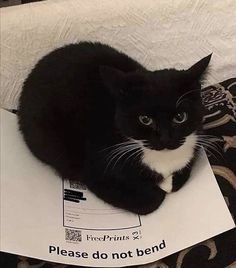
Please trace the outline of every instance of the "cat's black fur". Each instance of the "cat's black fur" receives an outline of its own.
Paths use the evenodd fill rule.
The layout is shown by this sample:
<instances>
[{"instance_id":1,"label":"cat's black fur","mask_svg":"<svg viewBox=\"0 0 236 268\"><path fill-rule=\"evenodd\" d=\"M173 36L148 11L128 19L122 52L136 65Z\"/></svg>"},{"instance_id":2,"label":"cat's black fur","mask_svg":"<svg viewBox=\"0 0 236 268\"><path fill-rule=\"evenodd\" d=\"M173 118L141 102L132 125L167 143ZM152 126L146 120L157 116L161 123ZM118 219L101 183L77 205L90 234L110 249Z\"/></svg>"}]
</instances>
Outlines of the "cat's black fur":
<instances>
[{"instance_id":1,"label":"cat's black fur","mask_svg":"<svg viewBox=\"0 0 236 268\"><path fill-rule=\"evenodd\" d=\"M186 91L200 89L199 79L205 70L210 60L210 56L206 57L187 71L179 71L172 69L151 72L147 70L140 64L124 54L106 45L98 43L81 42L63 47L52 52L40 60L25 81L19 103L19 109L18 113L20 129L29 148L36 157L56 170L61 177L82 181L99 197L115 206L140 214L147 214L159 207L165 197L165 192L158 187L158 183L163 179L161 175L151 170L140 161L142 155L130 156L135 150L120 159L109 164L108 154L117 147L108 147L125 141L129 138L147 140L149 148L160 150L165 148L174 149L180 146L180 140L201 127L202 115L200 90L194 91L186 96L178 109L189 112L190 118L182 127L173 126L172 119L176 112L176 102ZM144 114L158 119L158 124L148 128L140 124L137 117ZM175 191L187 180L191 169L191 165L175 175L180 177L174 185Z\"/></svg>"}]
</instances>

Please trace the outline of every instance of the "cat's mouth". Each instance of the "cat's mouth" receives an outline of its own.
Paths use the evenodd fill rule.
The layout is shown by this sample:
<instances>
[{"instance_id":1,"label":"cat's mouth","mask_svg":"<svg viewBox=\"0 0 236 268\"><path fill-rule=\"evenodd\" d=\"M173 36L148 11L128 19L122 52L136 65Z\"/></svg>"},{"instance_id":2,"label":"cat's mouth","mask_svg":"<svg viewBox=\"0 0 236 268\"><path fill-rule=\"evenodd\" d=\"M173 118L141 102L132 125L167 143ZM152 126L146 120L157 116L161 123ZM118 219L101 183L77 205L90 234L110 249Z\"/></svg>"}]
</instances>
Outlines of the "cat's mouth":
<instances>
[{"instance_id":1,"label":"cat's mouth","mask_svg":"<svg viewBox=\"0 0 236 268\"><path fill-rule=\"evenodd\" d=\"M145 148L157 151L168 151L175 150L179 148L185 143L186 139L186 137L181 140L177 141L169 141L165 143L162 143L158 141L154 142L156 141L140 140L138 140L133 138L130 140L136 143L140 146Z\"/></svg>"},{"instance_id":2,"label":"cat's mouth","mask_svg":"<svg viewBox=\"0 0 236 268\"><path fill-rule=\"evenodd\" d=\"M178 144L160 144L146 145L144 146L150 149L159 151L166 150L174 150L178 148L183 144L180 143L176 143Z\"/></svg>"}]
</instances>

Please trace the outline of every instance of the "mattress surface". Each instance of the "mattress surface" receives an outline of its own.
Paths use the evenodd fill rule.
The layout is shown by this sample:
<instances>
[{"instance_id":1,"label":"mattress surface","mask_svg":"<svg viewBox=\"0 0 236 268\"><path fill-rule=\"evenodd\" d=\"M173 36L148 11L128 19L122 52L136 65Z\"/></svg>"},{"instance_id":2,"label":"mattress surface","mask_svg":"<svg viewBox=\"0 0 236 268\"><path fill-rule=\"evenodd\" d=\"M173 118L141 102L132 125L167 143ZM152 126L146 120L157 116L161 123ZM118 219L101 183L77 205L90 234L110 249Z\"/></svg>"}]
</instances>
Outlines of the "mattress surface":
<instances>
[{"instance_id":1,"label":"mattress surface","mask_svg":"<svg viewBox=\"0 0 236 268\"><path fill-rule=\"evenodd\" d=\"M181 69L189 67L201 58L213 52L210 70L205 85L213 84L236 75L236 0L197 1L187 0L170 1L162 0L112 0L51 0L1 9L1 49L0 53L1 63L0 69L1 80L0 103L3 108L16 108L19 95L23 82L34 65L41 57L50 51L65 44L78 42L82 40L98 41L106 43L126 53L137 60L151 70L174 67Z\"/></svg>"}]
</instances>

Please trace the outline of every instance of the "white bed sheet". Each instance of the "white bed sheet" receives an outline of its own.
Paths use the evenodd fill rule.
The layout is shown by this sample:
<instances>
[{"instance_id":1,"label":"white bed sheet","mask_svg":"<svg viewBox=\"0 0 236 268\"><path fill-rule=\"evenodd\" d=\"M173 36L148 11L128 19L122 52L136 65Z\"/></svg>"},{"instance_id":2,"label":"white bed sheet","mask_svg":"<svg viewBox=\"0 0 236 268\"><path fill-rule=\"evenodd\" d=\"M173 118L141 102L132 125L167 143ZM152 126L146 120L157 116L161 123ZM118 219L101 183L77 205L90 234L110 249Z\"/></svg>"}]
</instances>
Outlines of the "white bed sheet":
<instances>
[{"instance_id":1,"label":"white bed sheet","mask_svg":"<svg viewBox=\"0 0 236 268\"><path fill-rule=\"evenodd\" d=\"M127 53L152 70L168 67L187 68L196 61L212 52L211 70L207 78L206 85L218 82L228 78L236 76L236 0L174 0L85 0L49 0L41 2L1 9L1 60L0 73L1 77L0 106L7 108L16 108L20 91L25 78L39 58L55 48L68 43L73 43L83 40L100 41L111 45Z\"/></svg>"}]
</instances>

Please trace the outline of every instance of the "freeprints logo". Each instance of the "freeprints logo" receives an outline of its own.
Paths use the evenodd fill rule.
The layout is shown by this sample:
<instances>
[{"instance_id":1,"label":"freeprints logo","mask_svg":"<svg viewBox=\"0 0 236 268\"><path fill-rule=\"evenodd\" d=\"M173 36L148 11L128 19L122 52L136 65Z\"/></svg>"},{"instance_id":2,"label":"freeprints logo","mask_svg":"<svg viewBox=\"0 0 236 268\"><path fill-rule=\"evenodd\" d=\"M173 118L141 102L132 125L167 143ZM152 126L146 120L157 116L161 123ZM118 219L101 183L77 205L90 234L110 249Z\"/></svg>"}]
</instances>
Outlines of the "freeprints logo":
<instances>
[{"instance_id":1,"label":"freeprints logo","mask_svg":"<svg viewBox=\"0 0 236 268\"><path fill-rule=\"evenodd\" d=\"M121 236L113 235L114 236L108 235L96 236L90 235L86 235L86 240L89 241L96 242L113 241L111 242L120 241L129 240L129 236L125 235Z\"/></svg>"}]
</instances>

